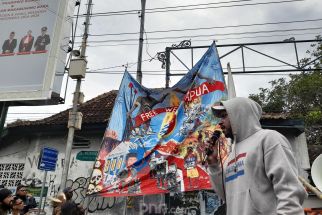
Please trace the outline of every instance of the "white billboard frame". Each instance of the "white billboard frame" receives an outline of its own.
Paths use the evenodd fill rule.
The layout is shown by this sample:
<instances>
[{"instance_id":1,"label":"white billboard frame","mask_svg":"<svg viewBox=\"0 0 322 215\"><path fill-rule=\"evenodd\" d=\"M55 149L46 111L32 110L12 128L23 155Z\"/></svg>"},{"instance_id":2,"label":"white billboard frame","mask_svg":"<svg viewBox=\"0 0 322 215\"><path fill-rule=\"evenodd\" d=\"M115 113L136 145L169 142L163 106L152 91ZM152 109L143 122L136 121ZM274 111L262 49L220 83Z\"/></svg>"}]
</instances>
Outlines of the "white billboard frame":
<instances>
[{"instance_id":1,"label":"white billboard frame","mask_svg":"<svg viewBox=\"0 0 322 215\"><path fill-rule=\"evenodd\" d=\"M48 49L48 54L46 57L46 65L44 71L43 70L44 75L42 80L42 84L41 88L37 89L29 90L20 89L16 90L0 90L0 102L11 101L17 101L21 102L25 101L50 100L53 95L60 95L61 87L63 79L64 70L67 53L65 50L61 50L63 45L67 45L69 40L71 25L70 21L67 19L71 19L75 5L75 0L70 1L68 0L54 0L58 2L57 12L55 15L55 19L54 26L50 35L50 45ZM55 13L55 11L51 11L49 7L47 13ZM68 46L65 46L67 50Z\"/></svg>"}]
</instances>

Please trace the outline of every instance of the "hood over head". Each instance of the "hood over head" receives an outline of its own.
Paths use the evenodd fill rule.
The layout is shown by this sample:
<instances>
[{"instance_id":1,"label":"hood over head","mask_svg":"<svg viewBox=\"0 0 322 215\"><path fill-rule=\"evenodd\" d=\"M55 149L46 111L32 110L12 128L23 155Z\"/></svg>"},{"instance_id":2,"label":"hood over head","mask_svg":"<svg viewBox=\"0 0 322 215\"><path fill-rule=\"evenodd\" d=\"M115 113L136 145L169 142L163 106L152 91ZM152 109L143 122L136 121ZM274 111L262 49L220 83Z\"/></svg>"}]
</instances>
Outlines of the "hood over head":
<instances>
[{"instance_id":1,"label":"hood over head","mask_svg":"<svg viewBox=\"0 0 322 215\"><path fill-rule=\"evenodd\" d=\"M262 128L259 121L261 117L262 113L262 109L260 105L256 102L248 98L237 97L226 101L221 101L226 110L229 118L234 136L236 136L236 142L240 142L255 133Z\"/></svg>"}]
</instances>

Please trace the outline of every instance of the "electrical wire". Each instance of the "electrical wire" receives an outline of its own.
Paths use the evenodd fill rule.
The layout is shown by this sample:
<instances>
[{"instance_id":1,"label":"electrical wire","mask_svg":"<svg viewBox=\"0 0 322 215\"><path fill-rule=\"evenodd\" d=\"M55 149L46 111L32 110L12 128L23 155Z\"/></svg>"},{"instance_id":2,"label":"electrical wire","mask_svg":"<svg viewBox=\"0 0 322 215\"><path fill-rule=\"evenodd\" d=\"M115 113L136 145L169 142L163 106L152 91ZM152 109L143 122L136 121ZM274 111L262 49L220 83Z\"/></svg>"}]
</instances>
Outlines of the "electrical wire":
<instances>
[{"instance_id":1,"label":"electrical wire","mask_svg":"<svg viewBox=\"0 0 322 215\"><path fill-rule=\"evenodd\" d=\"M274 65L272 66L248 66L244 67L247 69L262 68L276 68L287 67L291 67L287 65ZM124 65L119 65L121 66L115 66L107 67L96 69L89 70L86 72L94 72L102 70L111 69L120 67L124 67ZM187 71L186 69L173 69L170 71L174 72L178 72ZM145 72L164 72L164 70L145 70ZM243 69L243 67L233 67L230 69ZM116 72L124 72L123 70L121 71L120 70ZM114 71L116 71L115 69Z\"/></svg>"},{"instance_id":2,"label":"electrical wire","mask_svg":"<svg viewBox=\"0 0 322 215\"><path fill-rule=\"evenodd\" d=\"M177 9L157 8L146 9L146 13L154 13L173 12L178 12L195 10L212 9L226 8L237 7L249 6L264 5L273 4L290 3L294 2L307 1L305 0L285 0L283 1L279 1L263 2L253 3L239 4L227 5L217 6L197 7L188 8ZM102 16L106 17L111 16L130 15L137 15L139 10L133 10L128 12L126 11L104 12L97 13L93 13L93 17L100 17ZM180 6L175 7L179 8Z\"/></svg>"},{"instance_id":3,"label":"electrical wire","mask_svg":"<svg viewBox=\"0 0 322 215\"><path fill-rule=\"evenodd\" d=\"M276 76L285 75L289 75L289 73L297 73L302 71L291 71L287 74L285 73L289 71L284 71L286 72L274 73L264 73L266 74L260 73L238 73L234 74L234 72L232 72L234 76L239 75L263 75ZM124 71L102 71L98 72L87 72L87 74L105 74L112 75L110 74L117 75L123 75L124 73ZM152 76L164 76L166 75L165 72L161 73L151 73L151 71L142 71L143 74L147 76L151 75ZM131 74L136 74L136 71L127 71ZM174 74L176 73L171 73Z\"/></svg>"},{"instance_id":4,"label":"electrical wire","mask_svg":"<svg viewBox=\"0 0 322 215\"><path fill-rule=\"evenodd\" d=\"M268 33L281 32L300 31L306 31L317 30L321 30L322 27L312 27L308 28L302 28L284 29L264 30L260 31L256 31L238 32L222 33L214 34L194 35L173 36L165 37L157 37L149 38L149 40L155 40L174 39L178 39L185 38L183 39L190 38L209 37L219 36L236 35L255 34ZM94 40L88 42L90 43L104 43L117 42L121 42L136 41L138 40L133 38L129 38L127 39L123 39L103 40Z\"/></svg>"},{"instance_id":5,"label":"electrical wire","mask_svg":"<svg viewBox=\"0 0 322 215\"><path fill-rule=\"evenodd\" d=\"M125 67L131 67L137 64L139 62L131 62L133 63L129 63L120 65L107 67L95 69L88 71L86 72L97 72L102 70L111 69ZM148 61L150 62L156 58L152 57L147 59L146 59L141 62L144 62Z\"/></svg>"},{"instance_id":6,"label":"electrical wire","mask_svg":"<svg viewBox=\"0 0 322 215\"><path fill-rule=\"evenodd\" d=\"M45 9L47 10L62 20L64 20L66 19L62 17L57 13L58 12L51 9L48 7ZM35 1L34 2L39 6L44 6L39 3L40 2ZM68 20L71 24L72 20L71 22L69 18ZM71 16L70 18L72 18ZM59 7L59 4L58 5Z\"/></svg>"},{"instance_id":7,"label":"electrical wire","mask_svg":"<svg viewBox=\"0 0 322 215\"><path fill-rule=\"evenodd\" d=\"M287 34L269 35L262 35L251 37L252 36L246 37L242 37L224 38L216 38L217 41L226 40L238 39L257 38L270 37L285 36L289 36L308 35L318 35L322 34L322 32L312 32L310 33L304 33L296 34L298 33L292 34ZM117 44L110 44L104 45L106 44L94 45L90 45L88 46L89 48L102 47L124 46L136 46L139 44L135 43L119 43ZM161 41L159 42L149 42L149 45L160 44L174 44L182 42L180 41ZM193 40L190 42L203 42L211 40L213 41L213 39L201 39L199 40Z\"/></svg>"},{"instance_id":8,"label":"electrical wire","mask_svg":"<svg viewBox=\"0 0 322 215\"><path fill-rule=\"evenodd\" d=\"M244 24L232 25L220 26L204 27L194 28L174 29L164 30L146 31L145 33L153 34L156 33L164 33L175 32L194 31L204 30L221 29L231 28L250 27L257 26L272 25L289 24L300 23L311 22L315 22L322 21L322 17L317 19L298 20L288 21L269 22L261 23ZM138 32L125 32L121 33L116 33L96 34L89 34L90 37L94 37L111 36L115 36L132 35L136 35L140 33ZM79 35L75 37L81 37L81 35Z\"/></svg>"},{"instance_id":9,"label":"electrical wire","mask_svg":"<svg viewBox=\"0 0 322 215\"><path fill-rule=\"evenodd\" d=\"M178 12L196 10L211 9L228 8L235 7L252 6L263 5L274 4L289 3L294 2L307 1L305 0L286 0L282 1L277 1L265 2L255 3L241 4L237 5L239 4L224 6L210 7L194 8L173 10L168 10L152 11L148 11L145 13L154 13L171 12Z\"/></svg>"},{"instance_id":10,"label":"electrical wire","mask_svg":"<svg viewBox=\"0 0 322 215\"><path fill-rule=\"evenodd\" d=\"M290 68L290 66L288 65L273 65L271 66L245 66L245 69L251 69L268 68L281 68L282 70L283 66L285 69L285 67ZM171 72L183 72L187 71L187 69L171 69ZM164 72L164 70L146 70L143 72ZM243 69L243 67L231 67L232 71L233 70ZM89 72L93 71L91 70L87 71ZM119 70L119 72L124 72L120 70ZM226 70L226 68L222 68L225 70ZM291 67L292 69L294 68L292 67ZM106 71L108 71L107 69ZM115 71L117 71L116 69Z\"/></svg>"},{"instance_id":11,"label":"electrical wire","mask_svg":"<svg viewBox=\"0 0 322 215\"><path fill-rule=\"evenodd\" d=\"M121 65L113 66L100 68L89 70L88 69L87 73L106 73L110 72L117 73L122 73L123 75L124 71L122 70L107 70L110 69L125 67L125 65L123 64ZM246 68L244 69L250 69L269 68L281 68L285 67L289 68L291 66L287 65L282 64L284 65L280 65L262 66L252 66L238 67L234 67L230 68L233 70ZM153 73L162 72L163 75L164 70L146 70L142 72L149 73L149 72ZM173 69L170 71L175 72L184 72L188 70L184 69ZM142 61L150 61L155 58L152 58L148 59ZM138 63L136 62L132 62L134 63L129 63L134 65ZM133 73L136 71L132 71ZM106 71L101 71L104 70ZM223 69L225 69L224 67ZM313 62L312 63L313 65Z\"/></svg>"},{"instance_id":12,"label":"electrical wire","mask_svg":"<svg viewBox=\"0 0 322 215\"><path fill-rule=\"evenodd\" d=\"M68 16L68 18L67 20L64 16L64 18L60 16L57 12L47 7L46 10L47 10L53 14L61 19L61 20L66 21L70 23L72 23L72 19L77 17L73 16ZM40 6L42 5L38 2L36 0L35 3L39 5Z\"/></svg>"},{"instance_id":13,"label":"electrical wire","mask_svg":"<svg viewBox=\"0 0 322 215\"><path fill-rule=\"evenodd\" d=\"M170 9L184 7L182 8L186 7L201 6L206 6L220 4L230 3L239 2L254 1L252 0L235 0L233 1L226 1L210 3L197 4L189 5L182 5L166 7L154 8L146 9L146 11L150 11L162 9ZM94 13L97 14L115 14L119 13L138 12L138 10L125 10L123 11L114 11L108 12Z\"/></svg>"},{"instance_id":14,"label":"electrical wire","mask_svg":"<svg viewBox=\"0 0 322 215\"><path fill-rule=\"evenodd\" d=\"M151 58L150 61L154 60L157 54L156 54L153 58L149 52L149 44L147 34L144 29L144 33L146 38L146 43L143 43L146 45L146 49L145 49L148 56Z\"/></svg>"},{"instance_id":15,"label":"electrical wire","mask_svg":"<svg viewBox=\"0 0 322 215\"><path fill-rule=\"evenodd\" d=\"M76 30L78 26L78 19L80 10L81 0L79 0L78 9L76 14L75 29L73 27L73 21L72 24L72 30L71 47L71 51L73 51L75 43L76 34ZM69 71L67 68L70 62L72 56L72 52L70 52L65 65L64 71L70 72ZM65 101L66 99L67 93L67 89L69 81L68 75L67 78L65 86L65 91L63 100Z\"/></svg>"}]
</instances>

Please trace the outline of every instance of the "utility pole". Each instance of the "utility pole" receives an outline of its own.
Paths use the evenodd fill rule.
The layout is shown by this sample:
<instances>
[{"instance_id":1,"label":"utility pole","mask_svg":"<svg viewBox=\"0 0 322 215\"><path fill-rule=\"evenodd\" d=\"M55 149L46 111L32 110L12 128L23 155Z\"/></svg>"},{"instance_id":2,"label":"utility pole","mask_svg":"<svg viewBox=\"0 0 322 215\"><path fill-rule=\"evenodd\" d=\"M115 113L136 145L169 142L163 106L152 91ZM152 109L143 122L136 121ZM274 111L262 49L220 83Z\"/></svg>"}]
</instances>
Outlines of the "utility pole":
<instances>
[{"instance_id":1,"label":"utility pole","mask_svg":"<svg viewBox=\"0 0 322 215\"><path fill-rule=\"evenodd\" d=\"M87 9L86 19L84 24L85 26L80 52L77 50L72 50L72 54L77 58L71 59L69 71L69 75L72 79L76 79L76 86L73 99L73 105L72 109L69 114L68 129L69 127L67 141L65 153L65 162L62 174L61 185L60 189L62 190L66 187L66 183L68 176L69 167L72 148L75 130L81 129L82 115L77 109L79 104L83 102L84 97L82 92L80 92L81 82L85 77L87 62L85 54L86 54L86 50L88 34L88 30L90 23L89 24L92 4L92 0L88 0Z\"/></svg>"},{"instance_id":2,"label":"utility pole","mask_svg":"<svg viewBox=\"0 0 322 215\"><path fill-rule=\"evenodd\" d=\"M6 102L0 102L0 139L1 139L5 123L7 115L8 110L8 106Z\"/></svg>"},{"instance_id":3,"label":"utility pole","mask_svg":"<svg viewBox=\"0 0 322 215\"><path fill-rule=\"evenodd\" d=\"M138 55L137 72L136 80L141 84L142 82L142 68L141 70L142 64L142 52L143 48L144 34L144 26L145 14L145 10L146 0L141 0L141 12L140 29L139 46Z\"/></svg>"},{"instance_id":4,"label":"utility pole","mask_svg":"<svg viewBox=\"0 0 322 215\"><path fill-rule=\"evenodd\" d=\"M145 14L145 10L146 0L141 0L141 12L140 19L141 17L140 24L140 29L139 44L138 55L137 70L136 79L138 82L138 83L142 84L142 54L144 38L144 26ZM130 198L139 198L137 197L133 197L130 196L126 197L125 205L125 209L123 213L125 215L127 214L127 199Z\"/></svg>"}]
</instances>

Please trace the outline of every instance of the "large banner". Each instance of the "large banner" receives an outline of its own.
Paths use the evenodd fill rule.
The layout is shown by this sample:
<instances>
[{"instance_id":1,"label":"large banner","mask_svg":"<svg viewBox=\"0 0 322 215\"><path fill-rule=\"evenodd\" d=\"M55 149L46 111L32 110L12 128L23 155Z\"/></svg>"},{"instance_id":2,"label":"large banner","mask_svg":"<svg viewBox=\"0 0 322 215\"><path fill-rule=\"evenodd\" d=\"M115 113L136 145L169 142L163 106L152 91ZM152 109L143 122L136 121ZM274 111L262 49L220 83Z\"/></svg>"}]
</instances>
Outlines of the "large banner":
<instances>
[{"instance_id":1,"label":"large banner","mask_svg":"<svg viewBox=\"0 0 322 215\"><path fill-rule=\"evenodd\" d=\"M212 114L211 106L216 102L226 99L227 95L223 73L216 47L212 45L199 62L176 84L172 88L161 90L148 89L140 85L129 73L125 72L115 103L111 118L102 143L93 171L88 190L88 194L97 194L103 196L124 196L153 194L170 192L180 192L205 189L210 189L211 186L204 162L205 156L205 148L211 141L212 133L219 128L218 121Z\"/></svg>"},{"instance_id":2,"label":"large banner","mask_svg":"<svg viewBox=\"0 0 322 215\"><path fill-rule=\"evenodd\" d=\"M56 92L59 96L63 77L69 40L69 34L71 30L72 17L75 6L75 0L9 0L0 0L0 22L1 26L0 37L0 43L1 47L0 54L0 101L43 100L51 98L52 92Z\"/></svg>"}]
</instances>

